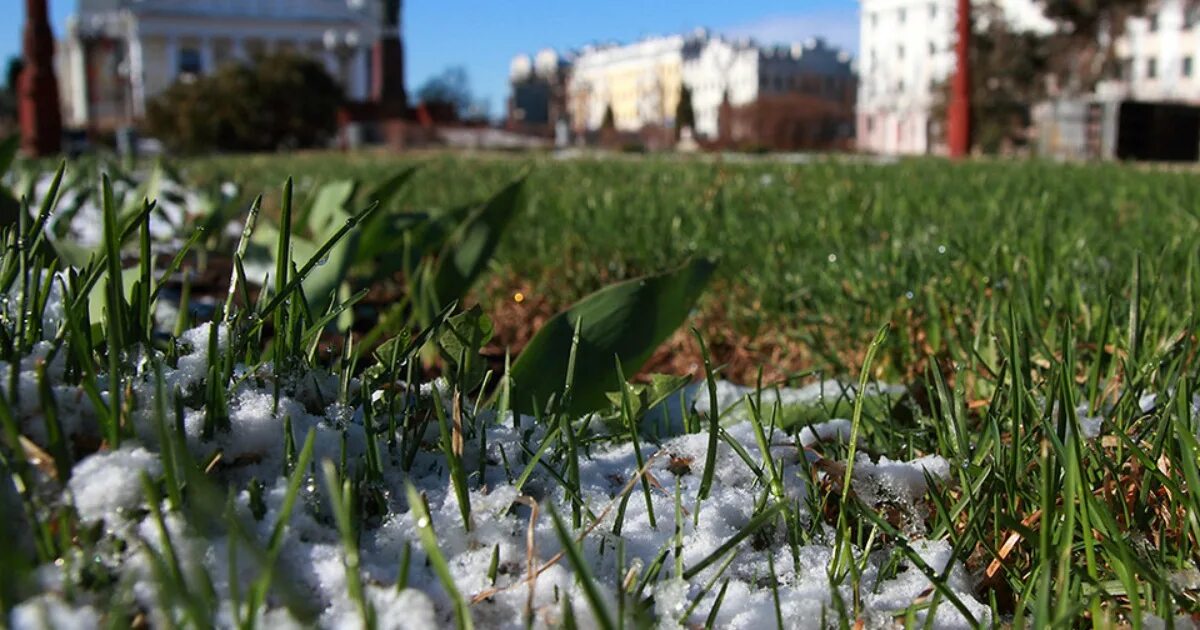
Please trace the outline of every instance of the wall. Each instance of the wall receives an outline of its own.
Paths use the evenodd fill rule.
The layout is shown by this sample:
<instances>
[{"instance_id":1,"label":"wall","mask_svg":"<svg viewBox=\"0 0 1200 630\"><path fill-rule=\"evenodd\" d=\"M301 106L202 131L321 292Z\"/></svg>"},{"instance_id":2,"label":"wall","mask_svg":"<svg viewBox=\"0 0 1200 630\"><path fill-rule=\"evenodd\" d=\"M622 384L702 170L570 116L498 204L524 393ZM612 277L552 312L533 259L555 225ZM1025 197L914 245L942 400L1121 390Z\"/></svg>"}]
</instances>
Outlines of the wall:
<instances>
[{"instance_id":1,"label":"wall","mask_svg":"<svg viewBox=\"0 0 1200 630\"><path fill-rule=\"evenodd\" d=\"M857 147L861 150L885 154L918 154L940 151L930 140L930 129L938 123L930 121L930 111L934 102L934 88L953 73L956 12L954 0L863 0L860 16L860 83L858 94ZM1017 28L1046 31L1053 25L1044 19L1033 0L999 0L1000 7L1008 22Z\"/></svg>"}]
</instances>

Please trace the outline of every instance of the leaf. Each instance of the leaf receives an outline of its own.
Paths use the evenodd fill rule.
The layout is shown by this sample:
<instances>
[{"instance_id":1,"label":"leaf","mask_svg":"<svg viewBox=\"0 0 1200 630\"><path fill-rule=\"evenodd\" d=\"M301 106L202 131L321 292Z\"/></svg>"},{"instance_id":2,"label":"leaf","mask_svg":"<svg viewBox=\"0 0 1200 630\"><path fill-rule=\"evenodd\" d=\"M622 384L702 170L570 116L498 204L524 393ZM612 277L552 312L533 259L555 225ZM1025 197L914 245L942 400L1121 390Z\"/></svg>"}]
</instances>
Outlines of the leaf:
<instances>
[{"instance_id":1,"label":"leaf","mask_svg":"<svg viewBox=\"0 0 1200 630\"><path fill-rule=\"evenodd\" d=\"M298 225L306 225L314 240L322 242L347 219L351 216L346 209L357 187L357 183L352 180L340 180L324 184L315 194L306 214L298 218Z\"/></svg>"},{"instance_id":2,"label":"leaf","mask_svg":"<svg viewBox=\"0 0 1200 630\"><path fill-rule=\"evenodd\" d=\"M448 372L461 375L462 380L458 383L460 391L468 392L474 390L482 381L486 368L480 357L480 352L492 337L494 330L493 322L483 312L478 304L469 310L449 318L437 336L437 348L448 367Z\"/></svg>"},{"instance_id":3,"label":"leaf","mask_svg":"<svg viewBox=\"0 0 1200 630\"><path fill-rule=\"evenodd\" d=\"M0 184L0 225L11 225L16 223L20 211L20 204L17 199L7 187ZM0 144L0 179L8 172L15 160L20 144L19 134L14 133L5 138Z\"/></svg>"},{"instance_id":4,"label":"leaf","mask_svg":"<svg viewBox=\"0 0 1200 630\"><path fill-rule=\"evenodd\" d=\"M573 394L567 412L581 414L598 409L605 404L605 392L617 390L621 385L613 367L613 356L618 357L625 374L635 374L655 350L685 319L716 268L715 262L701 258L669 272L624 282L601 289L550 319L535 335L518 358L512 369L514 409L522 413L533 414L535 400L544 405L553 393L560 392L567 378L567 365L576 321L581 321Z\"/></svg>"},{"instance_id":5,"label":"leaf","mask_svg":"<svg viewBox=\"0 0 1200 630\"><path fill-rule=\"evenodd\" d=\"M364 202L369 203L378 202L382 209L387 209L389 205L405 187L417 170L416 166L405 169L385 180L365 194Z\"/></svg>"},{"instance_id":6,"label":"leaf","mask_svg":"<svg viewBox=\"0 0 1200 630\"><path fill-rule=\"evenodd\" d=\"M6 175L15 160L20 146L20 138L18 134L12 133L0 143L0 176Z\"/></svg>"},{"instance_id":7,"label":"leaf","mask_svg":"<svg viewBox=\"0 0 1200 630\"><path fill-rule=\"evenodd\" d=\"M854 396L835 396L836 400L815 401L782 405L779 409L779 417L774 419L778 427L785 429L800 429L806 426L834 419L848 419L853 415ZM881 393L869 389L863 400L864 414L876 418L890 418L897 421L905 421L908 413L906 396L885 392ZM771 408L764 409L764 414L771 414Z\"/></svg>"},{"instance_id":8,"label":"leaf","mask_svg":"<svg viewBox=\"0 0 1200 630\"><path fill-rule=\"evenodd\" d=\"M87 300L90 320L94 329L108 322L105 316L107 271L105 271L89 292ZM140 269L136 266L121 270L122 293L126 301L131 301L140 278ZM94 337L99 341L104 339L104 334Z\"/></svg>"},{"instance_id":9,"label":"leaf","mask_svg":"<svg viewBox=\"0 0 1200 630\"><path fill-rule=\"evenodd\" d=\"M658 405L677 392L691 382L691 378L687 376L664 374L654 374L650 376L650 382L647 391L647 407L652 408Z\"/></svg>"},{"instance_id":10,"label":"leaf","mask_svg":"<svg viewBox=\"0 0 1200 630\"><path fill-rule=\"evenodd\" d=\"M433 281L439 307L461 298L488 264L513 216L525 204L524 185L524 176L507 186L493 197L482 207L467 217L445 245L439 257L439 264Z\"/></svg>"},{"instance_id":11,"label":"leaf","mask_svg":"<svg viewBox=\"0 0 1200 630\"><path fill-rule=\"evenodd\" d=\"M631 415L636 421L644 411L651 410L691 382L690 377L665 374L652 374L648 384L638 384L626 383L625 386L629 393L629 398L632 408ZM623 402L622 393L618 390L605 393L606 398L615 406L620 406Z\"/></svg>"},{"instance_id":12,"label":"leaf","mask_svg":"<svg viewBox=\"0 0 1200 630\"><path fill-rule=\"evenodd\" d=\"M301 284L311 311L315 313L323 313L332 300L332 296L346 278L355 249L357 231L349 234L335 245L318 265L307 274ZM271 262L278 259L278 227L261 223L255 228L247 254L247 258L254 261L261 273L252 273L247 279L258 284L263 283ZM298 267L302 267L317 253L321 245L308 239L293 235L290 239L293 260Z\"/></svg>"},{"instance_id":13,"label":"leaf","mask_svg":"<svg viewBox=\"0 0 1200 630\"><path fill-rule=\"evenodd\" d=\"M0 185L0 225L14 225L18 222L19 214L21 210L20 202L4 187Z\"/></svg>"},{"instance_id":14,"label":"leaf","mask_svg":"<svg viewBox=\"0 0 1200 630\"><path fill-rule=\"evenodd\" d=\"M362 229L354 263L368 265L372 274L378 278L389 277L395 272L404 269L405 232L412 232L415 236L409 240L417 246L416 251L410 253L410 268L432 248L426 239L420 237L423 225L430 221L429 215L419 213L395 213L387 214L380 212ZM440 241L431 246L435 248L440 245Z\"/></svg>"}]
</instances>

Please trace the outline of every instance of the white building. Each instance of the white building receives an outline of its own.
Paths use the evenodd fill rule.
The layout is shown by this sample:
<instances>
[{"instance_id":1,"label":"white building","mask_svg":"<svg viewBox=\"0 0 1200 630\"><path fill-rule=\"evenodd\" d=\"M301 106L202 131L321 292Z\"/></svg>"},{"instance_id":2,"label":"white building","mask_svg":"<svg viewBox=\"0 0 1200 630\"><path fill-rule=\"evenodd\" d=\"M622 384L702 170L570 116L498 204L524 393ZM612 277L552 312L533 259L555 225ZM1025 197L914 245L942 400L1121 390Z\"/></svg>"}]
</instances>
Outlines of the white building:
<instances>
[{"instance_id":1,"label":"white building","mask_svg":"<svg viewBox=\"0 0 1200 630\"><path fill-rule=\"evenodd\" d=\"M685 37L675 36L650 38L628 45L589 46L582 49L574 60L568 85L568 107L573 124L578 132L601 128L606 111L611 107L615 128L625 131L636 131L649 124L669 124L673 119L681 85L682 57Z\"/></svg>"},{"instance_id":2,"label":"white building","mask_svg":"<svg viewBox=\"0 0 1200 630\"><path fill-rule=\"evenodd\" d=\"M818 39L785 47L763 47L750 40L730 40L699 30L691 34L651 38L630 44L583 48L574 61L568 87L568 107L577 132L600 128L606 110L611 107L616 129L624 131L635 131L649 125L673 126L681 88L686 85L692 90L692 104L696 122L695 131L700 137L715 138L719 130L719 112L725 98L733 108L753 103L762 95L809 91L814 84L849 81L853 74L850 55Z\"/></svg>"},{"instance_id":3,"label":"white building","mask_svg":"<svg viewBox=\"0 0 1200 630\"><path fill-rule=\"evenodd\" d=\"M953 73L956 13L954 0L861 0L859 82L856 144L860 150L885 154L921 154L935 151L931 138L939 135L940 121L930 115L935 101L934 90ZM1007 20L1017 29L1048 31L1053 25L1043 17L1034 0L997 0Z\"/></svg>"},{"instance_id":4,"label":"white building","mask_svg":"<svg viewBox=\"0 0 1200 630\"><path fill-rule=\"evenodd\" d=\"M719 129L719 113L722 102L727 96L731 105L737 106L753 102L757 97L759 90L759 49L747 40L731 41L718 38L690 40L685 48L682 77L692 91L692 102L695 119L695 131L697 135L710 138L717 137Z\"/></svg>"},{"instance_id":5,"label":"white building","mask_svg":"<svg viewBox=\"0 0 1200 630\"><path fill-rule=\"evenodd\" d=\"M66 36L60 43L57 56L65 123L70 126L110 129L142 118L146 102L180 78L207 73L226 62L247 60L257 54L284 48L309 54L323 61L332 76L342 81L350 100L366 100L371 86L371 46L385 33L384 3L370 0L79 0L77 13L69 19Z\"/></svg>"},{"instance_id":6,"label":"white building","mask_svg":"<svg viewBox=\"0 0 1200 630\"><path fill-rule=\"evenodd\" d=\"M1200 102L1200 80L1196 66L1200 61L1200 6L1181 0L1164 0L1151 9L1145 17L1129 19L1125 34L1117 43L1117 55L1121 62L1121 80L1106 82L1098 91L1101 97L1139 100L1196 103Z\"/></svg>"}]
</instances>

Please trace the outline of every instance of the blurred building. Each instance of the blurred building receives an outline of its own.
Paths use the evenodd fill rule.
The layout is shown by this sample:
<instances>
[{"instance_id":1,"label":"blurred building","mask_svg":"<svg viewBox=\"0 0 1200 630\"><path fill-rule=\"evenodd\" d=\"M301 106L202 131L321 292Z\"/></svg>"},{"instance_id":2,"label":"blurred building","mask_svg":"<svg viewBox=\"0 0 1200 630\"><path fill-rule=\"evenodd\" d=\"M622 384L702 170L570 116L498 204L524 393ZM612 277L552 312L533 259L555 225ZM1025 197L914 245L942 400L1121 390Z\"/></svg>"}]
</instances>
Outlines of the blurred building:
<instances>
[{"instance_id":1,"label":"blurred building","mask_svg":"<svg viewBox=\"0 0 1200 630\"><path fill-rule=\"evenodd\" d=\"M293 50L322 60L332 76L341 81L351 101L364 101L383 92L396 92L397 71L382 64L396 63L371 53L377 42L391 43L391 55L399 49L398 3L367 0L79 0L77 13L70 18L56 57L66 125L102 131L137 122L144 114L146 102L176 81L211 72L222 64L250 60L254 55L276 50ZM372 90L372 79L381 86ZM398 74L402 92L402 68Z\"/></svg>"},{"instance_id":2,"label":"blurred building","mask_svg":"<svg viewBox=\"0 0 1200 630\"><path fill-rule=\"evenodd\" d=\"M651 38L626 45L614 45L583 48L573 63L567 90L567 108L576 133L598 130L609 107L617 130L631 132L650 127L673 127L682 87L686 84L691 90L697 137L717 141L722 135L721 113L772 100L782 105L781 96L805 96L853 114L854 75L850 55L817 39L791 46L766 48L750 40L730 40L699 29L691 34ZM783 105L773 108L785 115L794 109ZM731 125L731 132L751 128ZM848 138L853 128L842 131Z\"/></svg>"},{"instance_id":3,"label":"blurred building","mask_svg":"<svg viewBox=\"0 0 1200 630\"><path fill-rule=\"evenodd\" d=\"M1200 104L1200 78L1196 67L1200 60L1200 4L1186 0L1163 0L1151 6L1145 17L1132 18L1128 21L1125 33L1116 43L1116 53L1120 62L1120 80L1103 83L1099 88L1097 96L1106 99L1123 99Z\"/></svg>"},{"instance_id":4,"label":"blurred building","mask_svg":"<svg viewBox=\"0 0 1200 630\"><path fill-rule=\"evenodd\" d=\"M1114 45L1119 68L1118 77L1100 83L1093 94L1058 98L1039 103L1033 110L1038 150L1041 155L1063 159L1125 159L1167 161L1195 161L1200 158L1200 85L1196 65L1200 60L1200 6L1189 0L1164 0L1150 5L1145 16L1129 19L1124 33Z\"/></svg>"},{"instance_id":5,"label":"blurred building","mask_svg":"<svg viewBox=\"0 0 1200 630\"><path fill-rule=\"evenodd\" d=\"M544 49L532 57L520 54L511 61L509 78L511 93L508 101L507 126L512 130L541 135L553 134L556 125L567 120L567 83L571 67L570 59L550 49Z\"/></svg>"},{"instance_id":6,"label":"blurred building","mask_svg":"<svg viewBox=\"0 0 1200 630\"><path fill-rule=\"evenodd\" d=\"M616 129L622 131L637 131L648 125L670 125L673 121L682 83L684 36L675 36L649 38L627 45L588 46L582 49L575 60L568 83L568 109L574 130L578 133L600 129L607 109L611 108Z\"/></svg>"},{"instance_id":7,"label":"blurred building","mask_svg":"<svg viewBox=\"0 0 1200 630\"><path fill-rule=\"evenodd\" d=\"M931 116L937 86L948 79L954 69L954 54L956 13L954 0L862 0L860 15L860 50L856 145L861 150L884 154L920 154L941 151L932 139L940 137L941 121ZM994 0L1007 20L1017 29L1047 32L1054 27L1043 15L1033 0Z\"/></svg>"},{"instance_id":8,"label":"blurred building","mask_svg":"<svg viewBox=\"0 0 1200 630\"><path fill-rule=\"evenodd\" d=\"M757 49L757 91L748 102L738 102L731 96L719 111L717 136L722 145L751 149L790 150L842 150L851 148L854 132L854 115L856 84L849 53L829 46L822 39L812 39L802 45Z\"/></svg>"}]
</instances>

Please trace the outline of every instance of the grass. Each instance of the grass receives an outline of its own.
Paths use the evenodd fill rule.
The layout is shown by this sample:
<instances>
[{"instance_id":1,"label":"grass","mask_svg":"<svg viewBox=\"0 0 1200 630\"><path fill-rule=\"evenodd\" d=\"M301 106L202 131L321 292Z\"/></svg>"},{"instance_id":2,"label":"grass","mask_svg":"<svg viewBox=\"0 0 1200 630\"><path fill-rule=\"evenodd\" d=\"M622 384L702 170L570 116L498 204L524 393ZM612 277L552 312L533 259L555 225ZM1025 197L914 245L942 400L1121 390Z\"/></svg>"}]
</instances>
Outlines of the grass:
<instances>
[{"instance_id":1,"label":"grass","mask_svg":"<svg viewBox=\"0 0 1200 630\"><path fill-rule=\"evenodd\" d=\"M719 257L718 286L704 298L695 321L708 335L715 364L732 363L740 379L751 383L762 355L782 359L768 368L768 381L805 366L851 372L882 321L892 321L898 329L880 351L880 366L918 376L930 360L969 362L979 353L994 364L993 338L1004 325L1006 303L1014 304L1024 329L1039 336L1038 350L1056 347L1056 322L1070 319L1082 335L1094 333L1110 300L1127 305L1135 255L1145 254L1145 278L1172 279L1154 286L1156 310L1143 316L1152 328L1183 324L1187 312L1167 305L1193 305L1200 271L1193 237L1200 222L1195 205L1200 182L1188 172L1159 172L1114 165L983 162L959 164L918 160L886 166L832 162L795 166L768 162L728 163L653 158L567 161L443 156L422 159L402 202L413 210L447 207L484 197L533 163L528 185L536 200L506 236L494 262L494 278L479 299L492 305L522 293L521 313L551 312L610 282L672 267L691 255ZM188 164L198 178L280 182L289 173L310 184L338 177L378 178L416 162L408 158L315 155L290 157L212 158Z\"/></svg>"},{"instance_id":2,"label":"grass","mask_svg":"<svg viewBox=\"0 0 1200 630\"><path fill-rule=\"evenodd\" d=\"M641 454L669 441L628 387L595 417L566 414L575 386L600 375L575 372L578 320L565 383L536 419L509 421L506 374L468 374L466 348L438 383L417 394L432 344L460 321L450 308L377 350L354 342L348 295L314 313L303 284L335 246L382 208L365 202L306 260L290 256L294 204L319 181L350 175L378 182L414 161L319 156L199 159L184 166L199 185L234 177L250 195L286 179L282 195L269 194L252 206L281 217L273 276L252 296L242 262L251 227L237 245L228 283L204 340L203 376L186 391L169 389L163 373L182 370L177 335L156 336L152 306L164 286L149 246L151 203L123 212L103 179L104 240L93 257L67 274L63 256L44 245L42 229L55 203L29 198L27 217L2 231L0 357L10 366L33 362L36 388L28 391L11 369L0 409L3 491L17 499L32 547L0 549L0 604L6 611L38 592L32 568L97 553L107 534L66 536L88 528L61 493L75 460L139 441L144 410L165 472L136 479L158 542L127 538L150 559L157 605L138 602L112 624L159 613L178 625L207 626L218 596L215 578L185 559L172 519L217 531L251 553L229 555L252 579L248 590L230 593L238 626L254 627L268 607L285 608L302 623L318 619L278 563L293 512L305 511L338 541L349 601L366 626L380 621L362 538L390 518L412 521L388 585L438 584L445 622L472 628L474 603L529 585L556 563L570 569L582 598L555 596L555 613L569 626L585 604L601 627L639 626L654 620L656 584L691 580L683 621L712 627L727 607L736 556L757 557L776 625L783 627L788 574L780 559L813 545L830 549L828 623L880 622L868 603L883 581L913 571L929 579L929 591L888 618L919 627L941 609L976 624L1112 627L1200 612L1200 591L1191 579L1200 561L1200 474L1197 408L1200 182L1186 173L1143 171L1115 165L914 161L885 166L830 162L803 165L627 159L562 161L435 156L421 160L399 209L425 212L485 197L526 170L533 201L505 235L484 284L468 297L494 316L502 345L504 314L552 312L604 284L667 268L695 255L721 259L718 278L669 348L694 358L711 414L685 409L675 432L700 437L702 475L684 496L689 464ZM281 505L268 509L259 480L241 478L218 444L232 431L233 402L254 386L271 391L282 459ZM858 394L850 403L850 439L801 444L798 431L847 408L844 399L798 415L769 398L801 370L857 382L860 393L875 379L902 383L909 393L895 405ZM751 515L709 554L689 560L684 537L716 509L702 506L725 480L714 474L719 451L753 475ZM490 519L528 518L527 558L503 557L499 543L481 544L490 591L462 592L448 557L457 531L485 536ZM877 490L868 470L874 461L944 457L946 475L927 473L911 501ZM521 501L487 514L486 483L502 478L544 502L559 553L545 558L532 544L539 510ZM581 466L596 452L630 446L634 464L604 503L588 491ZM316 373L338 383L312 405L361 411L361 418L296 428L290 415ZM660 550L633 565L626 558L627 515L643 504ZM91 404L92 444L69 434L62 403L68 395ZM717 407L717 377L757 383L740 405ZM120 593L121 572L110 567L112 582L78 580L69 587L101 598ZM452 493L461 521L432 511L423 492ZM187 267L207 244L193 237L166 267ZM50 286L61 294L62 319L43 330ZM970 606L951 577L958 566L987 615ZM927 557L929 542L944 543L953 562L938 564ZM735 438L738 408L749 411L751 439ZM269 514L273 525L264 540L249 525ZM614 576L590 554L616 554ZM194 436L184 427L189 411L204 421ZM36 418L46 438L41 445L27 437ZM341 447L314 446L316 430ZM104 317L90 316L93 288ZM319 353L327 336L347 341ZM295 431L309 435L297 455Z\"/></svg>"}]
</instances>

